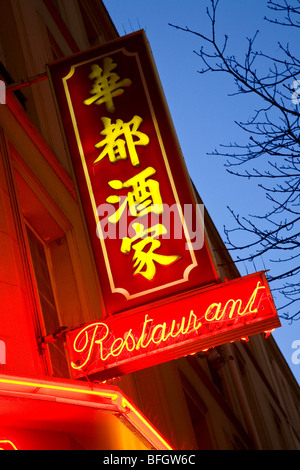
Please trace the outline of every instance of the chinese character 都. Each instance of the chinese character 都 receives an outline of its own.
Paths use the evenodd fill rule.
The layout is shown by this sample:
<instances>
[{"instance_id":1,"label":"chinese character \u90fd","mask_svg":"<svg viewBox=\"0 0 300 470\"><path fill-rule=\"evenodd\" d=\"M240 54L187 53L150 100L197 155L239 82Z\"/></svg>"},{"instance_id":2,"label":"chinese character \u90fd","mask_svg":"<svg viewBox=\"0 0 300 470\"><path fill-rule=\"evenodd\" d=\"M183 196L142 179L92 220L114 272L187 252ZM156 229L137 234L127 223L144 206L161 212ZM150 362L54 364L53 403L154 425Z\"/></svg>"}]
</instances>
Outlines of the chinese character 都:
<instances>
[{"instance_id":1,"label":"chinese character \u90fd","mask_svg":"<svg viewBox=\"0 0 300 470\"><path fill-rule=\"evenodd\" d=\"M93 162L94 164L102 160L107 155L112 164L122 159L127 159L128 155L129 155L131 162L133 166L138 166L140 162L136 149L136 146L140 145L145 146L149 143L149 137L145 134L137 130L142 122L142 118L136 115L135 115L131 121L124 123L122 119L117 119L116 123L112 123L110 118L105 117L101 118L104 126L103 130L100 134L106 137L94 146L97 148L105 147L97 159Z\"/></svg>"}]
</instances>

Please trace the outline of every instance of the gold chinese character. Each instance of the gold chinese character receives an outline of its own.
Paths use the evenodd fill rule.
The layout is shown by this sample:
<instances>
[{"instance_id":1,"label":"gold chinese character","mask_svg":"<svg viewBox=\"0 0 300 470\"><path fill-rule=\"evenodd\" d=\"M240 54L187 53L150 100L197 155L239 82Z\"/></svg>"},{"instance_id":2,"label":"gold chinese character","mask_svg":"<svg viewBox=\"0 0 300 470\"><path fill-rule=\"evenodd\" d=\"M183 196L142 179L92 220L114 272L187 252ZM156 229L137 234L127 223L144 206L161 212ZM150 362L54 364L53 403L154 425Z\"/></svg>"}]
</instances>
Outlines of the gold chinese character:
<instances>
[{"instance_id":1,"label":"gold chinese character","mask_svg":"<svg viewBox=\"0 0 300 470\"><path fill-rule=\"evenodd\" d=\"M110 57L103 59L103 68L96 64L91 67L92 71L88 78L94 81L93 87L90 92L92 96L84 101L84 104L89 105L94 103L98 105L106 102L106 108L108 112L115 112L115 106L113 102L113 98L124 93L124 89L122 87L131 85L131 80L127 78L120 80L120 77L116 73L112 72L117 66Z\"/></svg>"},{"instance_id":2,"label":"gold chinese character","mask_svg":"<svg viewBox=\"0 0 300 470\"><path fill-rule=\"evenodd\" d=\"M112 123L110 118L105 117L101 118L104 126L103 130L100 134L106 137L94 146L97 148L104 147L104 148L94 163L101 161L106 156L108 156L111 163L114 163L121 159L127 159L128 153L133 166L139 165L139 159L137 154L136 147L138 145L146 146L149 142L148 136L137 130L142 122L142 118L136 115L130 122L124 123L122 119L117 119L115 124Z\"/></svg>"},{"instance_id":3,"label":"gold chinese character","mask_svg":"<svg viewBox=\"0 0 300 470\"><path fill-rule=\"evenodd\" d=\"M168 232L167 231L163 224L157 224L149 229L145 229L144 225L139 223L135 223L131 225L136 234L133 238L125 237L122 242L121 251L124 253L129 253L132 248L135 252L133 256L134 266L135 270L133 275L140 274L148 280L152 280L154 278L156 271L155 263L167 266L179 259L181 257L176 255L172 256L168 255L162 255L154 252L161 247L161 242L155 238Z\"/></svg>"},{"instance_id":4,"label":"gold chinese character","mask_svg":"<svg viewBox=\"0 0 300 470\"><path fill-rule=\"evenodd\" d=\"M128 192L127 196L117 211L107 219L112 223L117 223L122 215L128 203L130 214L135 217L141 217L151 212L160 215L163 211L162 200L159 187L159 184L155 179L148 178L157 172L153 167L149 167L123 183L119 180L113 180L108 183L112 188L118 190L124 188L132 188L132 191ZM107 197L106 201L110 203L119 203L121 199L119 196L114 195Z\"/></svg>"}]
</instances>

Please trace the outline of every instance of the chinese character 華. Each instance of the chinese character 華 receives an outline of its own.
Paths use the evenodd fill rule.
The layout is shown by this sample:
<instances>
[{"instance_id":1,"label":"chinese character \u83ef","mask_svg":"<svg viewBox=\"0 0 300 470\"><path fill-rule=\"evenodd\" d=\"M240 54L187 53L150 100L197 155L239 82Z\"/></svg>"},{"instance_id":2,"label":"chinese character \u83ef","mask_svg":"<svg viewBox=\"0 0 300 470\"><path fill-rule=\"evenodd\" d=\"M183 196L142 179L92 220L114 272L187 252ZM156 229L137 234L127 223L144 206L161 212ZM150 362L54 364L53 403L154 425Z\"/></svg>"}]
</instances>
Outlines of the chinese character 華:
<instances>
[{"instance_id":1,"label":"chinese character \u83ef","mask_svg":"<svg viewBox=\"0 0 300 470\"><path fill-rule=\"evenodd\" d=\"M84 101L84 104L89 105L93 104L100 105L105 102L107 111L111 113L115 111L115 105L112 99L124 93L123 87L131 85L131 80L127 78L121 80L119 76L113 71L117 66L110 57L103 59L103 68L96 64L91 67L92 71L89 77L94 83L90 93L92 96Z\"/></svg>"}]
</instances>

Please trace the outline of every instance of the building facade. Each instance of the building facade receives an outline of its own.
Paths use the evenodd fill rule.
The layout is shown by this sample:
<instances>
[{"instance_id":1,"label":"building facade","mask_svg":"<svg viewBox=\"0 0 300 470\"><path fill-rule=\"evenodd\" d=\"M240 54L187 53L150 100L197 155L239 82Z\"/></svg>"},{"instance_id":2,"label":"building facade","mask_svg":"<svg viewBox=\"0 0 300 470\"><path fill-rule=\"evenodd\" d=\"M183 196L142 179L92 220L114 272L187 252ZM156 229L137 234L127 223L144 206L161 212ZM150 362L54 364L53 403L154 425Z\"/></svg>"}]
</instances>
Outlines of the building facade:
<instances>
[{"instance_id":1,"label":"building facade","mask_svg":"<svg viewBox=\"0 0 300 470\"><path fill-rule=\"evenodd\" d=\"M0 77L6 86L5 104L0 104L0 252L1 256L0 297L1 306L0 329L0 411L10 425L7 429L0 428L0 440L10 440L16 431L28 427L30 408L24 397L39 382L39 398L46 389L47 399L60 397L65 405L79 393L82 407L89 389L83 384L73 385L63 332L67 329L102 318L100 286L81 203L46 72L46 64L118 38L118 34L102 2L97 0L0 0ZM64 423L51 422L51 432L61 429L68 434L68 441L61 445L67 448L169 448L163 439L157 441L156 428L173 449L300 449L300 399L299 388L273 338L259 334L246 341L227 344L189 356L122 376L110 383L95 385L100 401L91 403L86 415L78 409L78 423L84 419L86 435L73 437L70 422L71 411L65 413ZM209 214L205 213L206 235L220 278L233 279L239 275L226 250ZM122 421L115 416L126 415L125 402L128 398L139 418L139 411L154 425L144 430L142 421L131 421L126 435ZM112 430L113 439L91 429L96 408L103 411L98 424ZM7 399L20 393L25 407L9 407ZM45 433L50 419L41 403L41 412L45 414L43 428ZM35 419L30 432L39 429L41 419ZM27 447L41 446L33 437ZM109 399L116 400L117 405L107 404ZM108 420L105 411L113 413Z\"/></svg>"}]
</instances>

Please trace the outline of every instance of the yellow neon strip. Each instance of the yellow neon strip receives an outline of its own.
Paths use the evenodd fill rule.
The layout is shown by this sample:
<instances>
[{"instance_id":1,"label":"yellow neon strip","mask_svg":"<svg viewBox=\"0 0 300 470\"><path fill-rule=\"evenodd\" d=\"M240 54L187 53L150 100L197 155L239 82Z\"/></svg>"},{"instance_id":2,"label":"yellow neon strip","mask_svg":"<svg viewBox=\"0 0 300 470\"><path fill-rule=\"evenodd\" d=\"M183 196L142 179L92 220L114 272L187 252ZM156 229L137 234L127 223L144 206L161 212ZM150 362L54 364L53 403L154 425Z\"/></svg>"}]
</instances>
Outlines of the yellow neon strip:
<instances>
[{"instance_id":1,"label":"yellow neon strip","mask_svg":"<svg viewBox=\"0 0 300 470\"><path fill-rule=\"evenodd\" d=\"M17 448L12 441L8 440L0 440L0 450L4 450L1 448L1 444L8 444L12 446L14 450L18 450Z\"/></svg>"},{"instance_id":2,"label":"yellow neon strip","mask_svg":"<svg viewBox=\"0 0 300 470\"><path fill-rule=\"evenodd\" d=\"M103 392L83 389L79 389L65 386L61 386L48 384L36 382L28 382L16 380L8 379L0 379L0 383L4 383L18 385L26 386L38 388L57 390L73 392L84 394L94 395L112 399L113 400L118 399L118 394L116 393Z\"/></svg>"},{"instance_id":3,"label":"yellow neon strip","mask_svg":"<svg viewBox=\"0 0 300 470\"><path fill-rule=\"evenodd\" d=\"M84 394L94 395L102 397L110 398L112 400L116 400L120 398L120 394L116 393L103 392L90 390L80 389L64 386L53 385L44 383L34 382L29 382L20 380L6 379L0 378L0 383L26 386L31 387L57 390L73 392ZM170 445L161 435L143 416L125 397L121 396L121 403L123 408L128 407L135 415L148 429L168 450L174 450ZM0 441L0 442L9 442L13 445L10 441ZM145 436L150 440L149 436Z\"/></svg>"},{"instance_id":4,"label":"yellow neon strip","mask_svg":"<svg viewBox=\"0 0 300 470\"><path fill-rule=\"evenodd\" d=\"M124 407L128 407L137 417L155 436L168 450L174 450L167 441L163 438L161 434L153 428L153 427L144 416L140 414L138 410L125 398L123 396L122 401L122 406Z\"/></svg>"}]
</instances>

